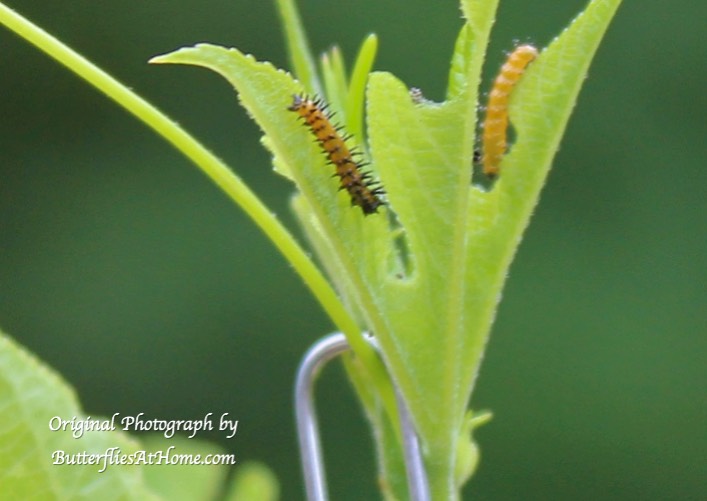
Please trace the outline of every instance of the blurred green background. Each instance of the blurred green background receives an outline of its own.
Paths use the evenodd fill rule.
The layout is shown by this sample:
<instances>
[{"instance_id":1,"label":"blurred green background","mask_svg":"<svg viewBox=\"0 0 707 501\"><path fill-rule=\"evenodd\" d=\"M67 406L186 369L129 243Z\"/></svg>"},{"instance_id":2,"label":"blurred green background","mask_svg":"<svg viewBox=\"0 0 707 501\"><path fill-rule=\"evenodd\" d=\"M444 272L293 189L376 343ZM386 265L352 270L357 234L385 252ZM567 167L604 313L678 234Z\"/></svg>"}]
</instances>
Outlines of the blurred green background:
<instances>
[{"instance_id":1,"label":"blurred green background","mask_svg":"<svg viewBox=\"0 0 707 501\"><path fill-rule=\"evenodd\" d=\"M705 304L707 290L706 101L705 2L625 1L595 60L538 208L513 267L472 404L495 411L495 420L477 432L483 455L480 469L465 491L469 500L703 499L707 490L707 328ZM333 328L297 277L256 228L204 176L145 127L54 62L4 29L0 31L0 326L65 376L90 414L139 413L162 419L198 418L209 412L227 412L241 420L237 438L224 444L241 460L260 459L272 467L282 483L284 499L303 499L293 419L291 389L298 360L312 342ZM290 227L296 229L287 206L292 187L271 172L269 156L259 144L259 131L238 105L227 83L204 69L147 66L148 57L203 40L235 47L282 67L288 66L273 0L174 0L170 1L8 0L9 4L90 58L171 115L232 166ZM303 17L317 53L338 41L350 61L360 41L370 30L379 34L381 45L376 68L391 71L433 99L442 99L451 47L460 22L456 0L299 0ZM333 500L375 499L374 463L367 427L339 367L330 368L317 389ZM586 5L585 0L504 0L501 6L486 69L486 87L515 39L545 45Z\"/></svg>"}]
</instances>

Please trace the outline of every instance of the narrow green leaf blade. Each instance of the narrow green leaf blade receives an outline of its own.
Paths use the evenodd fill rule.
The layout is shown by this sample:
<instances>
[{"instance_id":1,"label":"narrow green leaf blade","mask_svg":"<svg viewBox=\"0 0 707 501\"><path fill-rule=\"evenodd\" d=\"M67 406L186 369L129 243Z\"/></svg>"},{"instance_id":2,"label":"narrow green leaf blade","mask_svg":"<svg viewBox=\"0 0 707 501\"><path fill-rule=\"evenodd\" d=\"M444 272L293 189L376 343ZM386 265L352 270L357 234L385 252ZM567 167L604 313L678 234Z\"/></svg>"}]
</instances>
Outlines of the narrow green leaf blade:
<instances>
[{"instance_id":1,"label":"narrow green leaf blade","mask_svg":"<svg viewBox=\"0 0 707 501\"><path fill-rule=\"evenodd\" d=\"M278 13L279 13L285 34L288 51L295 73L306 90L321 95L321 85L317 76L315 60L308 41L294 0L277 0Z\"/></svg>"},{"instance_id":2,"label":"narrow green leaf blade","mask_svg":"<svg viewBox=\"0 0 707 501\"><path fill-rule=\"evenodd\" d=\"M372 69L376 57L378 45L378 40L376 34L370 34L364 41L360 48L355 62L350 81L348 91L346 116L349 132L362 141L366 139L363 131L365 100L365 93L369 75Z\"/></svg>"},{"instance_id":3,"label":"narrow green leaf blade","mask_svg":"<svg viewBox=\"0 0 707 501\"><path fill-rule=\"evenodd\" d=\"M339 47L335 45L321 56L321 65L325 91L325 94L330 111L336 112L338 120L346 123L347 119L346 114L346 98L348 91L348 80L343 56Z\"/></svg>"}]
</instances>

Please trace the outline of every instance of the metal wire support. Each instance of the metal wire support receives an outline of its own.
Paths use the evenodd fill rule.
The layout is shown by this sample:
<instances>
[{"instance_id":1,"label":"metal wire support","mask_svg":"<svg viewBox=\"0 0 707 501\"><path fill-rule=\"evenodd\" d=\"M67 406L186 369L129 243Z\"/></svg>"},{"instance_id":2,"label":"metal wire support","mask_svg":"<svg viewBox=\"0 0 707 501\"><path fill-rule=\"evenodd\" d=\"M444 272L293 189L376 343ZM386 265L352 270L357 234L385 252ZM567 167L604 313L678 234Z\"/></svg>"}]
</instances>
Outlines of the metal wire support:
<instances>
[{"instance_id":1,"label":"metal wire support","mask_svg":"<svg viewBox=\"0 0 707 501\"><path fill-rule=\"evenodd\" d=\"M318 424L314 403L314 381L325 364L335 357L350 349L343 333L334 333L320 340L311 347L303 358L297 373L295 388L295 408L298 437L306 491L308 501L328 501L325 471L322 455ZM406 404L396 387L396 396L403 439L404 457L411 501L430 501L428 484L418 440ZM377 344L373 338L368 338L369 342L378 350Z\"/></svg>"}]
</instances>

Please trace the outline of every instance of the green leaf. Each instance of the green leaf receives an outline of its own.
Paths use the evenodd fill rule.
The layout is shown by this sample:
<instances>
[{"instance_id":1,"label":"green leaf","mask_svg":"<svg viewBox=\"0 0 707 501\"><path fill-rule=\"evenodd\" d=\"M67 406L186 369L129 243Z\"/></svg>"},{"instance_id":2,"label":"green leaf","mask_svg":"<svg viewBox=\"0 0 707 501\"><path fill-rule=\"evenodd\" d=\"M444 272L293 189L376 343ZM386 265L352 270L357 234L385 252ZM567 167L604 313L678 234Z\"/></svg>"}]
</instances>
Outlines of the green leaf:
<instances>
[{"instance_id":1,"label":"green leaf","mask_svg":"<svg viewBox=\"0 0 707 501\"><path fill-rule=\"evenodd\" d=\"M264 142L273 154L276 170L294 181L299 191L307 201L302 218L304 225L317 225L308 233L319 232L338 258L340 294L355 307L355 311L376 312L369 291L373 290L373 285L388 274L391 232L383 213L366 218L358 208L352 210L346 193L338 191L338 181L332 178L332 169L308 130L297 119L297 115L287 109L294 95L305 91L289 74L275 69L271 64L258 62L234 49L229 49L207 44L202 44L151 59L153 63L188 64L208 68L220 74L230 82L238 92L239 101L260 126L266 136ZM385 370L377 356L363 338L361 325L355 328L345 324L339 324L353 350L368 372L369 382L377 387L390 416L396 416L394 394Z\"/></svg>"},{"instance_id":2,"label":"green leaf","mask_svg":"<svg viewBox=\"0 0 707 501\"><path fill-rule=\"evenodd\" d=\"M514 91L510 103L510 120L516 132L516 140L511 151L501 163L502 175L489 192L473 187L469 208L468 231L469 237L467 255L464 330L477 335L469 336L461 347L462 358L468 366L478 368L487 339L488 327L492 321L509 266L538 199L582 84L586 77L589 65L608 26L621 1L617 0L594 0L587 8L530 66ZM477 372L461 371L459 376L465 387L471 389Z\"/></svg>"},{"instance_id":3,"label":"green leaf","mask_svg":"<svg viewBox=\"0 0 707 501\"><path fill-rule=\"evenodd\" d=\"M493 25L498 4L498 0L475 1L471 0L461 0L461 7L464 18L466 22L462 28L456 42L450 69L448 89L448 99L451 100L461 96L463 91L470 93L466 96L476 103L475 91L477 91L480 79L480 73L484 62L491 29Z\"/></svg>"},{"instance_id":4,"label":"green leaf","mask_svg":"<svg viewBox=\"0 0 707 501\"><path fill-rule=\"evenodd\" d=\"M345 105L348 85L345 66L341 52L338 46L333 46L330 50L322 55L321 60L321 64L325 90L330 112L336 112L339 120L346 122Z\"/></svg>"},{"instance_id":5,"label":"green leaf","mask_svg":"<svg viewBox=\"0 0 707 501\"><path fill-rule=\"evenodd\" d=\"M387 191L390 204L403 228L410 261L409 274L403 277L389 276L378 284L372 284L378 310L386 312L385 323L373 327L385 354L391 371L404 393L423 436L430 437L430 433L440 433L437 423L448 424L453 421L451 414L457 385L447 383L448 359L439 353L448 336L445 325L452 295L461 296L458 262L460 237L456 230L465 224L455 218L465 215L459 206L465 206L469 173L462 165L470 165L470 159L464 159L464 149L458 146L468 140L464 133L465 103L458 101L435 105L414 105L404 85L389 74L377 73L372 75L369 87L369 129L372 153ZM433 394L428 391L434 386L437 390Z\"/></svg>"},{"instance_id":6,"label":"green leaf","mask_svg":"<svg viewBox=\"0 0 707 501\"><path fill-rule=\"evenodd\" d=\"M89 418L81 409L73 390L54 372L6 336L0 332L0 493L18 500L30 499L113 500L159 500L147 487L140 466L109 465L101 474L102 464L52 464L63 455L92 454L101 455L115 447L124 455L138 450L138 444L124 433L116 431L88 431L78 438L73 438L71 428L51 432L50 421L55 429L59 419L77 422ZM93 421L106 419L90 416Z\"/></svg>"},{"instance_id":7,"label":"green leaf","mask_svg":"<svg viewBox=\"0 0 707 501\"><path fill-rule=\"evenodd\" d=\"M278 12L280 16L285 33L289 56L296 74L304 87L310 92L321 94L321 86L316 71L316 67L308 41L301 22L301 18L295 4L294 0L277 0Z\"/></svg>"},{"instance_id":8,"label":"green leaf","mask_svg":"<svg viewBox=\"0 0 707 501\"><path fill-rule=\"evenodd\" d=\"M273 474L265 465L255 462L248 462L240 466L223 501L277 501L279 498L279 486L277 480Z\"/></svg>"},{"instance_id":9,"label":"green leaf","mask_svg":"<svg viewBox=\"0 0 707 501\"><path fill-rule=\"evenodd\" d=\"M474 430L490 421L492 417L491 413L486 411L476 414L469 410L466 414L459 436L459 440L457 444L457 461L455 473L455 483L460 488L469 480L475 471L480 461L480 450L478 444L474 441L473 436Z\"/></svg>"},{"instance_id":10,"label":"green leaf","mask_svg":"<svg viewBox=\"0 0 707 501\"><path fill-rule=\"evenodd\" d=\"M435 498L450 497L448 477L452 476L455 459L454 449L463 414L458 411L467 404L468 394L457 382L462 370L469 370L459 351L469 333L462 329L463 301L466 286L463 280L470 174L473 150L477 94L482 62L473 56L482 54L495 11L490 8L478 12L474 25L467 24L460 32L450 73L449 101L439 104L427 102L413 103L404 84L388 73L375 73L370 77L368 97L368 117L371 154L403 232L409 272L405 277L391 276L372 287L378 309L385 312L385 323L372 324L393 376L404 395L427 453L427 464Z\"/></svg>"},{"instance_id":11,"label":"green leaf","mask_svg":"<svg viewBox=\"0 0 707 501\"><path fill-rule=\"evenodd\" d=\"M365 91L369 74L373 66L377 52L378 44L378 40L376 34L370 34L364 41L359 50L350 81L348 90L346 115L348 130L355 138L362 142L366 139L363 128L364 120Z\"/></svg>"},{"instance_id":12,"label":"green leaf","mask_svg":"<svg viewBox=\"0 0 707 501\"><path fill-rule=\"evenodd\" d=\"M154 492L158 493L163 499L174 501L212 501L218 499L231 466L224 464L208 465L178 464L162 465L156 464L143 467L146 482ZM203 458L209 455L226 453L221 447L205 441L176 435L168 439L159 434L141 435L141 441L148 452L170 452L170 454L182 454L199 455ZM240 468L239 464L235 468Z\"/></svg>"}]
</instances>

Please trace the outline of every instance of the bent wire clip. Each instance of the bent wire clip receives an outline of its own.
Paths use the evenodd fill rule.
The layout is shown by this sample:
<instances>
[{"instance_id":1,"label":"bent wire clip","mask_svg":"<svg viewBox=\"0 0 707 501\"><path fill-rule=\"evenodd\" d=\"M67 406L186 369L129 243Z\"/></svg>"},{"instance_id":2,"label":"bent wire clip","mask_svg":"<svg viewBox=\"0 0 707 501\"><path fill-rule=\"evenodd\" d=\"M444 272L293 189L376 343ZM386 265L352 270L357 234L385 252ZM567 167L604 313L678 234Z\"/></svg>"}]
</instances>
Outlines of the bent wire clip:
<instances>
[{"instance_id":1,"label":"bent wire clip","mask_svg":"<svg viewBox=\"0 0 707 501\"><path fill-rule=\"evenodd\" d=\"M321 339L310 348L303 358L298 369L295 387L295 408L298 437L306 491L308 501L328 501L325 474L316 414L314 406L314 381L324 365L337 356L350 349L343 333L335 333ZM428 484L417 436L404 400L396 387L396 396L400 417L400 422L403 438L403 447L410 501L429 501L430 497ZM378 350L374 338L367 337L368 341Z\"/></svg>"}]
</instances>

